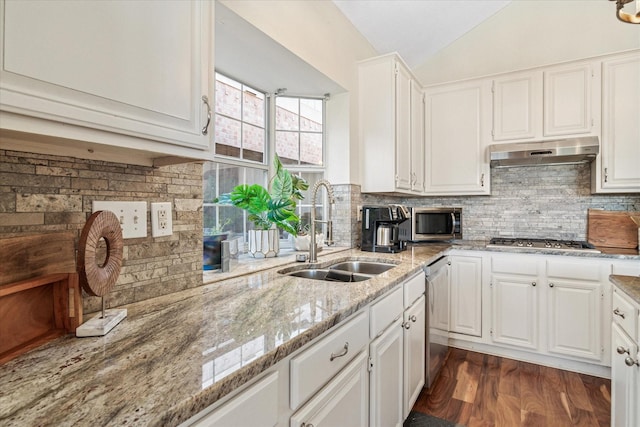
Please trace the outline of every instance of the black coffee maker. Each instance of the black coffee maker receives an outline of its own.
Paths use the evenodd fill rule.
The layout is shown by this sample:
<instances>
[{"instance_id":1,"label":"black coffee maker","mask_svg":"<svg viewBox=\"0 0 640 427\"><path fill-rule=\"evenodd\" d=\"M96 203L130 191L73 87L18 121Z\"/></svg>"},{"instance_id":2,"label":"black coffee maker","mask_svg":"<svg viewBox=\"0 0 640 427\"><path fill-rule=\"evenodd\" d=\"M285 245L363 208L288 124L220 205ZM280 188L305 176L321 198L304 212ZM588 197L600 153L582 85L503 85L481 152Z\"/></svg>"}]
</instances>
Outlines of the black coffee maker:
<instances>
[{"instance_id":1,"label":"black coffee maker","mask_svg":"<svg viewBox=\"0 0 640 427\"><path fill-rule=\"evenodd\" d=\"M406 240L401 240L399 229L399 225L407 219L408 215L407 209L400 205L388 205L384 206L363 206L362 211L362 225L361 250L365 251L374 252L396 253L405 250L407 245Z\"/></svg>"}]
</instances>

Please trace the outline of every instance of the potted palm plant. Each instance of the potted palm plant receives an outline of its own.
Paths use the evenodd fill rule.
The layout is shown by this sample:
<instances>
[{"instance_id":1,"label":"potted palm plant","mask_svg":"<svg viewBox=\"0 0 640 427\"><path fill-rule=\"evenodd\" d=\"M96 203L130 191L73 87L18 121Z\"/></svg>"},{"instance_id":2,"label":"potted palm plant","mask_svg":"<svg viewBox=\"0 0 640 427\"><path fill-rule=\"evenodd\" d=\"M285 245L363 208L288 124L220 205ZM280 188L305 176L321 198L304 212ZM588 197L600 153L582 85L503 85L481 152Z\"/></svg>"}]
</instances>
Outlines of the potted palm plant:
<instances>
[{"instance_id":1,"label":"potted palm plant","mask_svg":"<svg viewBox=\"0 0 640 427\"><path fill-rule=\"evenodd\" d=\"M249 231L249 252L254 256L261 255L266 257L275 256L279 253L279 237L277 227L295 236L297 235L300 219L296 212L297 201L304 199L301 191L308 190L308 183L302 178L293 175L283 167L277 154L274 159L275 174L270 181L268 189L258 184L248 185L244 184L234 187L232 191L221 195L215 199L214 203L236 206L248 212L248 219L254 224L254 229Z\"/></svg>"}]
</instances>

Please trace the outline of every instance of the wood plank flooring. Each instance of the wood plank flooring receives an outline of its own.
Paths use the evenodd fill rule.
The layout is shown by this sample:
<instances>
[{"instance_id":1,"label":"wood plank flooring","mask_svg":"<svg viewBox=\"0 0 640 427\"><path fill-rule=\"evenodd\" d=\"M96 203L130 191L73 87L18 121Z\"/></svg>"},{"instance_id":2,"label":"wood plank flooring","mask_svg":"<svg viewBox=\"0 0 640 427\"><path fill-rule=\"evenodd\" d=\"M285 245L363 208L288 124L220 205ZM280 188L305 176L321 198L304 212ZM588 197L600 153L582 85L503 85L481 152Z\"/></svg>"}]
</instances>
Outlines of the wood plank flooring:
<instances>
[{"instance_id":1,"label":"wood plank flooring","mask_svg":"<svg viewBox=\"0 0 640 427\"><path fill-rule=\"evenodd\" d=\"M452 348L448 358L430 392L423 390L412 410L428 414L470 427L519 427L560 427L569 426L602 427L610 425L610 380L464 350Z\"/></svg>"}]
</instances>

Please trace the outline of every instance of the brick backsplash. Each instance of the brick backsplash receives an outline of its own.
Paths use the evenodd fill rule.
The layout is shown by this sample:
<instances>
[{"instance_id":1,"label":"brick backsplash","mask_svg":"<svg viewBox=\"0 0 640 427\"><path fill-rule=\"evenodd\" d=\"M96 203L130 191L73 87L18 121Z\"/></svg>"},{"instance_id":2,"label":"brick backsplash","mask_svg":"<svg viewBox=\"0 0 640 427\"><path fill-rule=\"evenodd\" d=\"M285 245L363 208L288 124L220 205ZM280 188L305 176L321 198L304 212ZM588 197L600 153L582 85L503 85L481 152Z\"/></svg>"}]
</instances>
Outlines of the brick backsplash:
<instances>
[{"instance_id":1,"label":"brick backsplash","mask_svg":"<svg viewBox=\"0 0 640 427\"><path fill-rule=\"evenodd\" d=\"M91 211L93 200L147 201L147 238L124 239L124 259L120 277L113 290L106 298L107 307L117 306L202 285L202 164L190 163L156 168L47 155L31 154L0 150L0 238L71 230L80 233ZM150 202L171 202L173 207L173 235L160 238L150 237ZM97 311L101 306L100 298L85 295L82 301L86 313Z\"/></svg>"},{"instance_id":2,"label":"brick backsplash","mask_svg":"<svg viewBox=\"0 0 640 427\"><path fill-rule=\"evenodd\" d=\"M491 170L491 196L441 197L395 197L361 194L362 204L373 204L400 203L410 206L459 206L463 208L463 238L473 240L487 240L495 236L586 240L587 222L587 210L591 208L611 210L640 211L640 193L607 195L601 194L593 196L590 192L590 166L582 164L526 167L500 168Z\"/></svg>"}]
</instances>

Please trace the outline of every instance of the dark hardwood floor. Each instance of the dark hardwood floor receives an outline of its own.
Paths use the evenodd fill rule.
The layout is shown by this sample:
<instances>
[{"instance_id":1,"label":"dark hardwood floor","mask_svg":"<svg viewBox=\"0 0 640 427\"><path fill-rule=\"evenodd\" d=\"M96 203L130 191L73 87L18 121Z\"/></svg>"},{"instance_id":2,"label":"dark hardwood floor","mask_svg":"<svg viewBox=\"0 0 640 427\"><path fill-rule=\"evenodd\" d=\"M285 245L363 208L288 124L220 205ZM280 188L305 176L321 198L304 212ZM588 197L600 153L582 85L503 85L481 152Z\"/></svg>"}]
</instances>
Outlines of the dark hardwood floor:
<instances>
[{"instance_id":1,"label":"dark hardwood floor","mask_svg":"<svg viewBox=\"0 0 640 427\"><path fill-rule=\"evenodd\" d=\"M610 426L610 380L546 367L519 361L452 348L447 360L429 393L424 389L412 410L428 414L470 427L483 426L527 427Z\"/></svg>"}]
</instances>

